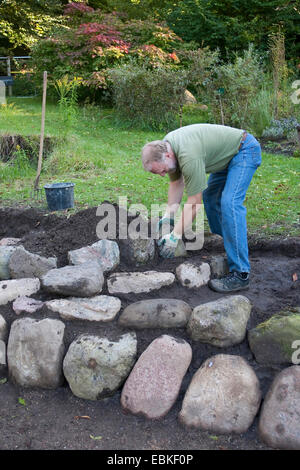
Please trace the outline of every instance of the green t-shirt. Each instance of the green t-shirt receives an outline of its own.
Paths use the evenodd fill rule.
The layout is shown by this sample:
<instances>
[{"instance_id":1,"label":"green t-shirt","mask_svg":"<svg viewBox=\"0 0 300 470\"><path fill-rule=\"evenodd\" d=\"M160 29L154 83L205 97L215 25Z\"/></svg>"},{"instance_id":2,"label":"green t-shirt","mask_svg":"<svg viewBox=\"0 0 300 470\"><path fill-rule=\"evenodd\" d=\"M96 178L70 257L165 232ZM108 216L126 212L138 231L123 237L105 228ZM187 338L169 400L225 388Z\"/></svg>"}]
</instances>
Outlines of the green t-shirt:
<instances>
[{"instance_id":1,"label":"green t-shirt","mask_svg":"<svg viewBox=\"0 0 300 470\"><path fill-rule=\"evenodd\" d=\"M210 124L195 124L182 127L167 134L163 140L169 142L178 161L178 167L175 173L169 175L171 181L175 181L183 175L186 189L188 196L192 196L204 190L207 186L206 177L206 173L214 173L225 169L232 158L238 151L244 131L227 126Z\"/></svg>"}]
</instances>

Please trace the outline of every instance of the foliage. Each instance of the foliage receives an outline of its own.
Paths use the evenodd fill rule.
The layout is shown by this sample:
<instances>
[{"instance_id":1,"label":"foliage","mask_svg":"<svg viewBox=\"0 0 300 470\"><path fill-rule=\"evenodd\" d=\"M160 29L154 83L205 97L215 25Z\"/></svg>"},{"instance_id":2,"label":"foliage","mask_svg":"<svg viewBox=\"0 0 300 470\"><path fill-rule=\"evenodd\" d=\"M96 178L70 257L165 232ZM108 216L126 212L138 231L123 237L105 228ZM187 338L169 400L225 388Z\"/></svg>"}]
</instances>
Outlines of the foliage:
<instances>
[{"instance_id":1,"label":"foliage","mask_svg":"<svg viewBox=\"0 0 300 470\"><path fill-rule=\"evenodd\" d=\"M269 127L265 129L263 133L263 137L272 140L287 138L294 138L296 133L296 128L300 125L295 117L289 117L291 118L276 119L272 119Z\"/></svg>"},{"instance_id":2,"label":"foliage","mask_svg":"<svg viewBox=\"0 0 300 470\"><path fill-rule=\"evenodd\" d=\"M176 120L178 125L178 115L180 108L184 101L184 93L187 83L187 77L185 72L160 69L149 70L145 67L131 66L127 65L119 68L111 69L110 74L113 84L113 90L114 102L117 113L123 121L128 121L134 126L155 129L170 129L176 127Z\"/></svg>"},{"instance_id":3,"label":"foliage","mask_svg":"<svg viewBox=\"0 0 300 470\"><path fill-rule=\"evenodd\" d=\"M255 98L259 89L262 85L264 78L263 70L260 57L255 52L251 45L242 55L236 54L235 58L233 62L221 65L215 69L215 75L207 84L207 92L210 98L211 108L216 121L223 124L240 128L247 128L249 121L249 112L252 102Z\"/></svg>"},{"instance_id":4,"label":"foliage","mask_svg":"<svg viewBox=\"0 0 300 470\"><path fill-rule=\"evenodd\" d=\"M207 0L181 0L175 3L174 7L170 8L166 18L169 26L186 41L195 40L201 47L210 46L213 50L219 47L223 58L232 58L235 52L240 52L252 42L259 51L266 51L268 47L268 34L278 29L278 25L282 25L282 30L286 37L286 50L288 59L294 58L300 55L299 40L299 26L300 12L298 0Z\"/></svg>"},{"instance_id":5,"label":"foliage","mask_svg":"<svg viewBox=\"0 0 300 470\"><path fill-rule=\"evenodd\" d=\"M75 77L74 79L70 79L66 74L62 79L59 79L54 82L54 86L59 98L58 102L60 111L60 118L64 135L67 135L74 124L77 118L78 110L77 104L78 100L78 96L77 91L79 86L81 82L81 78Z\"/></svg>"}]
</instances>

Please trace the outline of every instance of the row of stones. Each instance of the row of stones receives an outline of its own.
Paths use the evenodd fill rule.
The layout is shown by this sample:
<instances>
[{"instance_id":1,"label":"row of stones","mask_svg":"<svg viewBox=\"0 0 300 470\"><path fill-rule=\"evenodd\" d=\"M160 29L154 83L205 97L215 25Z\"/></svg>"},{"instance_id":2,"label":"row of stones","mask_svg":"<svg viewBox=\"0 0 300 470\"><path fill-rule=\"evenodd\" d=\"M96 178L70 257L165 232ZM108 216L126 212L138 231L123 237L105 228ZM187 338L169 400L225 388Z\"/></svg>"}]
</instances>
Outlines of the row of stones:
<instances>
[{"instance_id":1,"label":"row of stones","mask_svg":"<svg viewBox=\"0 0 300 470\"><path fill-rule=\"evenodd\" d=\"M63 341L65 324L61 321L48 318L40 321L35 321L29 317L14 321L9 337L7 354L9 374L12 380L24 386L55 388L61 385L65 377L74 395L86 399L95 400L111 396L121 387L121 405L124 410L136 415L143 415L149 419L157 419L166 415L171 409L178 397L182 383L192 360L191 346L184 340L166 334L154 339L137 360L137 341L135 332L125 333L117 340L110 340L106 337L83 334L77 337L70 345L65 355ZM247 432L258 412L261 402L261 393L259 381L253 369L242 357L228 354L217 354L206 360L192 377L183 399L179 420L184 425L223 434ZM292 366L283 370L274 380L265 398L259 418L259 435L266 444L277 448L300 449L300 423L298 416L300 397L299 387L300 379L300 366Z\"/></svg>"},{"instance_id":2,"label":"row of stones","mask_svg":"<svg viewBox=\"0 0 300 470\"><path fill-rule=\"evenodd\" d=\"M118 319L119 326L136 329L149 328L187 328L187 332L193 340L210 344L217 347L226 347L238 344L244 340L252 305L246 297L239 295L222 297L215 301L196 306L193 310L186 302L175 299L151 299L132 303L123 310ZM59 314L63 320L82 320L104 322L113 321L121 309L121 301L118 297L105 295L97 295L89 298L72 297L50 300L44 303L28 297L40 290L40 281L36 279L20 279L0 282L0 304L15 300L12 305L16 315L23 312L33 313L45 305L51 311ZM300 337L300 308L295 307L275 314L268 320L248 331L248 339L250 348L257 362L271 364L296 363L295 348ZM160 287L159 275L172 274L166 273L147 272L145 273L133 273L127 277L125 272L120 274L124 287L123 291L136 288L136 280L140 278L140 285L148 290L150 285ZM149 280L145 287L145 279ZM123 283L126 278L128 284ZM134 279L135 285L131 284Z\"/></svg>"}]
</instances>

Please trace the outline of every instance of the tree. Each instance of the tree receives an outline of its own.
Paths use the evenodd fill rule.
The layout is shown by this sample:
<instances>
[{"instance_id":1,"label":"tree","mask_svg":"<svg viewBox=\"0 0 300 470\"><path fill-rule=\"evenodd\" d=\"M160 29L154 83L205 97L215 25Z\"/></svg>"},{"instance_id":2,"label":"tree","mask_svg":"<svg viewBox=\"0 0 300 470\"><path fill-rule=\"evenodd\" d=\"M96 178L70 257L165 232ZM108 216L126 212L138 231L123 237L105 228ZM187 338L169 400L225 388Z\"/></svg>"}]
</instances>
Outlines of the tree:
<instances>
[{"instance_id":1,"label":"tree","mask_svg":"<svg viewBox=\"0 0 300 470\"><path fill-rule=\"evenodd\" d=\"M229 53L243 50L252 42L261 52L268 49L268 34L277 29L280 24L286 39L286 50L287 58L300 56L300 38L299 33L300 11L298 0L180 0L176 6L169 13L167 19L168 24L179 36L188 41L194 40L201 45L207 45L214 49L219 48L224 58Z\"/></svg>"}]
</instances>

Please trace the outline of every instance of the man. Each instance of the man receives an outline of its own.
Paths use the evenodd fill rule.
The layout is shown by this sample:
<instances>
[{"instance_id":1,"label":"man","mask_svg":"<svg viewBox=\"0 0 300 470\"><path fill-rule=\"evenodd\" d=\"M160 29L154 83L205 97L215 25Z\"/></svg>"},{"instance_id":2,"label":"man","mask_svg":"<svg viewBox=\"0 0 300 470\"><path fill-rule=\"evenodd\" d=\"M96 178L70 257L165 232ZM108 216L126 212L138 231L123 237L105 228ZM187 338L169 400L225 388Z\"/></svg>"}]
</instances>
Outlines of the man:
<instances>
[{"instance_id":1,"label":"man","mask_svg":"<svg viewBox=\"0 0 300 470\"><path fill-rule=\"evenodd\" d=\"M169 218L173 231L159 239L160 253L163 257L173 257L178 243L185 231L191 224L196 215L197 205L203 201L211 232L222 236L229 266L229 274L221 279L214 279L209 282L209 287L218 292L233 292L248 288L250 268L248 256L248 250L246 216L246 209L243 205L247 189L256 170L261 163L261 148L257 140L250 134L245 131L226 126L209 124L194 124L177 129L167 134L162 141L153 141L144 146L142 152L142 161L145 170L161 176L169 175L170 180L168 194L168 204L166 213L160 222L160 224ZM188 198L178 223L174 226L174 215L182 199L184 188L186 188ZM211 173L207 182L206 173Z\"/></svg>"}]
</instances>

